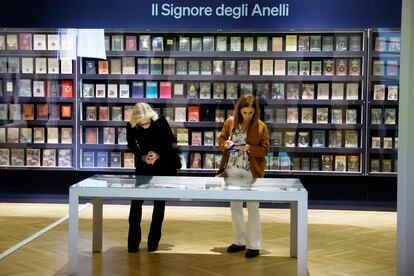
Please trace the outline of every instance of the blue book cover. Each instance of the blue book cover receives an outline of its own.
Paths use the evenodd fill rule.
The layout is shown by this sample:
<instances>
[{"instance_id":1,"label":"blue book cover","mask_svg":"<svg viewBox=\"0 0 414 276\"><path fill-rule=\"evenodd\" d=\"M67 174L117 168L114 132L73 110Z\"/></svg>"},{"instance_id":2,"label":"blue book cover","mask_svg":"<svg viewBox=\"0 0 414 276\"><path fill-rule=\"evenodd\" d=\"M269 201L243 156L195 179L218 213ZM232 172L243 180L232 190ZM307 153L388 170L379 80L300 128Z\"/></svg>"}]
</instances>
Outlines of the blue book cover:
<instances>
[{"instance_id":1,"label":"blue book cover","mask_svg":"<svg viewBox=\"0 0 414 276\"><path fill-rule=\"evenodd\" d=\"M147 81L146 84L146 98L158 98L158 83L155 81Z\"/></svg>"},{"instance_id":2,"label":"blue book cover","mask_svg":"<svg viewBox=\"0 0 414 276\"><path fill-rule=\"evenodd\" d=\"M144 83L142 82L132 82L132 98L143 98L144 96Z\"/></svg>"}]
</instances>

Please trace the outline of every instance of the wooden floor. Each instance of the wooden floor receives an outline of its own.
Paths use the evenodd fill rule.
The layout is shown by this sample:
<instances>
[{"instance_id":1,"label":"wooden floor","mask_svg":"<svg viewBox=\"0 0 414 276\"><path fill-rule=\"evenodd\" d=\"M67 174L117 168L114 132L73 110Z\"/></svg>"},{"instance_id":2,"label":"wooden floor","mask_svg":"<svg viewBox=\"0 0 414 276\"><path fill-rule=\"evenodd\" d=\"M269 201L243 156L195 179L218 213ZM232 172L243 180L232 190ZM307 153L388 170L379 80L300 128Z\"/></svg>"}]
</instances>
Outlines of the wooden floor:
<instances>
[{"instance_id":1,"label":"wooden floor","mask_svg":"<svg viewBox=\"0 0 414 276\"><path fill-rule=\"evenodd\" d=\"M143 221L143 242L138 253L127 253L126 247L129 205L104 205L104 240L102 253L91 254L91 208L86 209L80 216L80 252L79 275L155 275L159 276L192 275L296 275L296 259L289 258L289 211L285 209L261 209L261 216L263 236L263 247L260 258L245 259L243 253L229 254L225 252L226 248L231 242L230 208L220 207L175 207L167 206L162 238L159 251L147 254L145 241L152 210L152 206L144 206ZM343 211L309 210L309 219L308 254L309 258L308 267L310 275L395 275L396 254L396 212ZM0 275L67 275L68 223L65 222L0 261ZM16 204L2 203L0 207L0 253L55 221L68 214L68 204Z\"/></svg>"}]
</instances>

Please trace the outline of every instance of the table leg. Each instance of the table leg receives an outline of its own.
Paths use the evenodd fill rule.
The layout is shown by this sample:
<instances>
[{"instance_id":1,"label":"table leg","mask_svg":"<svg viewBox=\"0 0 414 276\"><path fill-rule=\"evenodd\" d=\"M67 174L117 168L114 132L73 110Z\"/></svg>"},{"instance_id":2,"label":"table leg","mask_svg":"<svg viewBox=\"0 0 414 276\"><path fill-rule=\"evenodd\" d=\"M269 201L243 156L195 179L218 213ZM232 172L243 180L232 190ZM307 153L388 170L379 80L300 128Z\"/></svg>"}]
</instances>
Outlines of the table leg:
<instances>
[{"instance_id":1,"label":"table leg","mask_svg":"<svg viewBox=\"0 0 414 276\"><path fill-rule=\"evenodd\" d=\"M290 256L293 257L297 257L297 250L298 234L297 230L298 226L298 203L299 202L295 201L290 203Z\"/></svg>"},{"instance_id":2,"label":"table leg","mask_svg":"<svg viewBox=\"0 0 414 276\"><path fill-rule=\"evenodd\" d=\"M69 233L68 256L68 275L77 275L78 257L78 210L79 198L77 193L71 190L69 192Z\"/></svg>"},{"instance_id":3,"label":"table leg","mask_svg":"<svg viewBox=\"0 0 414 276\"><path fill-rule=\"evenodd\" d=\"M307 195L303 199L298 201L297 216L297 275L302 276L308 276L307 267L307 206Z\"/></svg>"},{"instance_id":4,"label":"table leg","mask_svg":"<svg viewBox=\"0 0 414 276\"><path fill-rule=\"evenodd\" d=\"M102 228L103 206L103 202L102 198L95 198L93 201L93 221L92 246L93 252L101 252L102 250Z\"/></svg>"}]
</instances>

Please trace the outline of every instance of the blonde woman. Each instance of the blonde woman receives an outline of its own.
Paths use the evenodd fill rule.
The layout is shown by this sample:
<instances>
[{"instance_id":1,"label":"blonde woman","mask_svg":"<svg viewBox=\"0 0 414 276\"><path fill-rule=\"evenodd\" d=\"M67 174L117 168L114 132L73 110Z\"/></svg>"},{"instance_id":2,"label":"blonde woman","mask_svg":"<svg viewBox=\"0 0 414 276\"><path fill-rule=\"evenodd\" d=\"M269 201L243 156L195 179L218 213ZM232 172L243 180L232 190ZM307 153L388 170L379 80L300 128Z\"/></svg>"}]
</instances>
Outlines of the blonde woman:
<instances>
[{"instance_id":1,"label":"blonde woman","mask_svg":"<svg viewBox=\"0 0 414 276\"><path fill-rule=\"evenodd\" d=\"M135 156L136 175L176 175L178 170L181 166L180 160L174 147L175 138L169 125L165 117L159 117L157 113L146 103L137 103L134 107L130 122L127 123L127 140L129 150L133 152ZM143 200L132 200L129 217L128 252L135 252L139 251L139 245L141 241L141 226L142 210ZM148 236L147 248L149 253L157 250L161 236L161 230L164 216L165 206L165 201L154 201L154 206L151 224Z\"/></svg>"},{"instance_id":2,"label":"blonde woman","mask_svg":"<svg viewBox=\"0 0 414 276\"><path fill-rule=\"evenodd\" d=\"M234 118L229 118L225 122L219 138L220 151L224 152L231 149L226 169L226 176L236 180L242 178L247 179L264 177L266 164L266 157L270 147L269 137L267 128L264 122L259 119L260 115L259 105L256 99L252 94L241 95L236 104L234 114ZM243 212L243 201L230 202L231 208L233 236L233 243L226 249L230 253L238 252L247 249L245 256L247 258L257 257L261 248L261 233L259 207L259 202L248 201L246 203L248 211L248 218L247 227L245 226Z\"/></svg>"}]
</instances>

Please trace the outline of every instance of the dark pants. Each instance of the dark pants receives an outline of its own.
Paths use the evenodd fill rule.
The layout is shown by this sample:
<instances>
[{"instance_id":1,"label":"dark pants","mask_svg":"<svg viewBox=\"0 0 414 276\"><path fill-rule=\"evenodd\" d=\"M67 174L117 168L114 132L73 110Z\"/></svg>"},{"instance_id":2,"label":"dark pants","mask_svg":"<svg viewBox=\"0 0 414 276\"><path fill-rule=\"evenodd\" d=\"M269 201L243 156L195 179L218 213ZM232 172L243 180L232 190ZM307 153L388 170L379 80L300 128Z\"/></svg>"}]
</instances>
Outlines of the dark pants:
<instances>
[{"instance_id":1,"label":"dark pants","mask_svg":"<svg viewBox=\"0 0 414 276\"><path fill-rule=\"evenodd\" d=\"M131 205L129 217L128 248L138 248L141 241L141 228L142 210L143 200L132 200ZM154 201L154 205L153 210L152 219L148 236L148 242L147 242L149 246L158 246L161 236L161 230L164 217L165 205L165 201Z\"/></svg>"}]
</instances>

